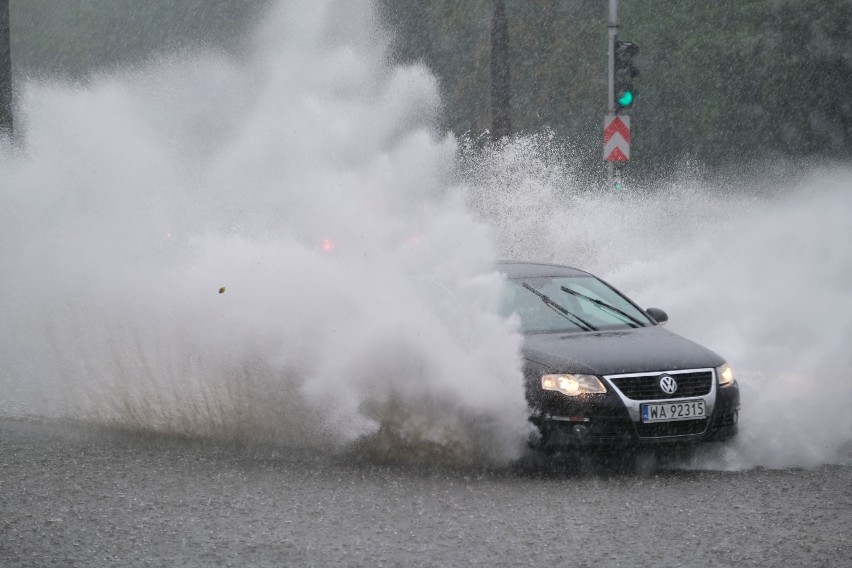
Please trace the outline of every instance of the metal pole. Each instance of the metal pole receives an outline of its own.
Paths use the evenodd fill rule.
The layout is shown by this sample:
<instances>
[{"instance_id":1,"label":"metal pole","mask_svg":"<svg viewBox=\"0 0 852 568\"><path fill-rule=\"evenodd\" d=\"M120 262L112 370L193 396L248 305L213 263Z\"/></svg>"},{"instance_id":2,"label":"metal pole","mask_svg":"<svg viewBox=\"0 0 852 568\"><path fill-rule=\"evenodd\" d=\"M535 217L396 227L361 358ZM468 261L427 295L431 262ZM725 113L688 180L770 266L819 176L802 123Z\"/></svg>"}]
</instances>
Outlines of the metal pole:
<instances>
[{"instance_id":1,"label":"metal pole","mask_svg":"<svg viewBox=\"0 0 852 568\"><path fill-rule=\"evenodd\" d=\"M511 90L510 53L508 23L504 0L496 0L491 23L491 59L490 63L491 77L491 109L492 127L491 136L495 141L510 134L511 128Z\"/></svg>"},{"instance_id":2,"label":"metal pole","mask_svg":"<svg viewBox=\"0 0 852 568\"><path fill-rule=\"evenodd\" d=\"M11 61L10 34L9 0L0 0L0 135L6 133L11 137L13 130L12 99L12 84Z\"/></svg>"},{"instance_id":3,"label":"metal pole","mask_svg":"<svg viewBox=\"0 0 852 568\"><path fill-rule=\"evenodd\" d=\"M614 62L615 58L614 47L618 31L617 10L617 0L609 0L608 44L608 110L609 114L614 114L615 110L614 87Z\"/></svg>"},{"instance_id":4,"label":"metal pole","mask_svg":"<svg viewBox=\"0 0 852 568\"><path fill-rule=\"evenodd\" d=\"M615 114L614 81L615 49L615 42L618 31L617 6L617 0L609 0L608 42L608 114ZM610 189L614 186L615 170L614 162L607 162L608 181L608 185Z\"/></svg>"}]
</instances>

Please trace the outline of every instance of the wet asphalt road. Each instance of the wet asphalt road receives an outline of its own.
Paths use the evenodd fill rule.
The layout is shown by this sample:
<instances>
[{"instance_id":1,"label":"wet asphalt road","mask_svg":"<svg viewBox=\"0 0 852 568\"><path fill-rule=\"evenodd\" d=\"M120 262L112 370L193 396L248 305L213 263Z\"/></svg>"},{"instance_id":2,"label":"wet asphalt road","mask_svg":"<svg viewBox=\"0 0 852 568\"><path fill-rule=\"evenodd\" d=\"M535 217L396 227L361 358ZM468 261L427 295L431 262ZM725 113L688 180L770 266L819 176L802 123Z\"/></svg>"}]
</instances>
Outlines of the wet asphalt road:
<instances>
[{"instance_id":1,"label":"wet asphalt road","mask_svg":"<svg viewBox=\"0 0 852 568\"><path fill-rule=\"evenodd\" d=\"M512 468L502 471L431 469L359 463L345 458L233 447L73 425L0 418L0 566L472 566L852 566L852 465L825 466L808 470L754 470L742 472L660 471L649 475Z\"/></svg>"}]
</instances>

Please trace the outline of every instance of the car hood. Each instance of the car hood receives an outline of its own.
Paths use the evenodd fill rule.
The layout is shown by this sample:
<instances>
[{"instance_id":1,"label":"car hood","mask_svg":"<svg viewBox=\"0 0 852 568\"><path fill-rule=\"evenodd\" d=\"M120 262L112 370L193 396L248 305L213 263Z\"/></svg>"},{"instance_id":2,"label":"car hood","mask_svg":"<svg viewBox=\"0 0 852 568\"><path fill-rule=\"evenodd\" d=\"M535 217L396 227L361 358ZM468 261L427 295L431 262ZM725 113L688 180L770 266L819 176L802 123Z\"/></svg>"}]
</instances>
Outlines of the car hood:
<instances>
[{"instance_id":1,"label":"car hood","mask_svg":"<svg viewBox=\"0 0 852 568\"><path fill-rule=\"evenodd\" d=\"M725 362L718 354L659 326L652 326L621 331L526 335L524 339L524 357L559 372L572 372L603 375L715 367Z\"/></svg>"}]
</instances>

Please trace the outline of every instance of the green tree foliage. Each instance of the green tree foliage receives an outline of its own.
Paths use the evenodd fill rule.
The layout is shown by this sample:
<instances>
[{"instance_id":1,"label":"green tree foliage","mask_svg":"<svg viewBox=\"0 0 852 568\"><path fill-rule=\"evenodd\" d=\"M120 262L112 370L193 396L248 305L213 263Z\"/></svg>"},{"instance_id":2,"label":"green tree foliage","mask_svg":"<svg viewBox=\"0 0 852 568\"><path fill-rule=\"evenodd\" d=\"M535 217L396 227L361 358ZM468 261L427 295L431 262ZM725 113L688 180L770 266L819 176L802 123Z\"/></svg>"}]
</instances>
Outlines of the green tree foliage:
<instances>
[{"instance_id":1,"label":"green tree foliage","mask_svg":"<svg viewBox=\"0 0 852 568\"><path fill-rule=\"evenodd\" d=\"M642 73L635 82L639 95L633 109L633 167L647 171L666 168L689 156L713 166L780 156L790 157L825 156L848 160L852 155L852 5L849 0L719 0L712 2L659 0L621 0L619 9L620 37L637 43L642 50L636 59ZM607 3L600 0L507 0L512 50L514 132L538 132L546 127L586 149L580 160L600 161L602 117L606 110ZM492 4L489 0L447 1L379 0L383 14L396 34L396 53L401 60L422 60L439 75L446 106L445 126L459 133L479 133L488 127L488 25Z\"/></svg>"},{"instance_id":2,"label":"green tree foliage","mask_svg":"<svg viewBox=\"0 0 852 568\"><path fill-rule=\"evenodd\" d=\"M620 0L620 38L639 44L637 98L632 110L632 171L663 170L690 156L713 166L778 156L852 159L852 0L716 0L708 3L683 0ZM156 54L204 44L235 48L247 37L245 30L270 0L10 0L13 64L21 75L60 74L82 79L94 69L137 62ZM513 130L518 133L537 133L547 129L577 145L578 159L589 167L600 166L602 121L606 110L607 3L603 0L506 0L510 31ZM443 96L442 127L477 137L490 127L489 90L489 37L493 0L376 0L380 15L394 36L393 51L399 62L423 62L437 75Z\"/></svg>"},{"instance_id":3,"label":"green tree foliage","mask_svg":"<svg viewBox=\"0 0 852 568\"><path fill-rule=\"evenodd\" d=\"M10 10L13 63L18 72L29 76L50 74L81 78L95 70L105 67L132 64L160 53L168 53L188 46L211 45L235 47L245 27L270 0L10 0Z\"/></svg>"},{"instance_id":4,"label":"green tree foliage","mask_svg":"<svg viewBox=\"0 0 852 568\"><path fill-rule=\"evenodd\" d=\"M385 0L380 2L383 17L396 37L394 45L396 58L403 62L424 62L439 78L445 103L443 115L445 125L459 132L482 132L488 128L490 119L489 100L489 43L491 8L491 0L470 0L462 3L457 0L436 0L425 2L410 0L397 1Z\"/></svg>"},{"instance_id":5,"label":"green tree foliage","mask_svg":"<svg viewBox=\"0 0 852 568\"><path fill-rule=\"evenodd\" d=\"M845 94L852 90L852 37L849 33L852 4L847 0L763 0L673 4L664 0L649 0L627 3L623 15L626 28L635 29L636 40L642 47L643 76L638 79L643 95L634 115L642 153L648 162L660 164L673 156L692 155L712 164L782 155L792 157L820 155L844 159L852 158L852 106Z\"/></svg>"}]
</instances>

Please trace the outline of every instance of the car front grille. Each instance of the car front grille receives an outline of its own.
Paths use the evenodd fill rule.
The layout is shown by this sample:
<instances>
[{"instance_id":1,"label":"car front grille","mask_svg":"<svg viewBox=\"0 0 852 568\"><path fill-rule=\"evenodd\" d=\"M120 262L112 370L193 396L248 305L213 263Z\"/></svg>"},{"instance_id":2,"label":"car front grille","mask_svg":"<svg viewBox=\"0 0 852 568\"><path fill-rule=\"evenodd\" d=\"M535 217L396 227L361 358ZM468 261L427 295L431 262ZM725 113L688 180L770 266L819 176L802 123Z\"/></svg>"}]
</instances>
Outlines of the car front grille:
<instances>
[{"instance_id":1,"label":"car front grille","mask_svg":"<svg viewBox=\"0 0 852 568\"><path fill-rule=\"evenodd\" d=\"M707 418L699 420L690 420L670 422L652 423L639 423L635 424L639 436L643 438L650 438L691 435L700 434L706 430L708 422Z\"/></svg>"},{"instance_id":2,"label":"car front grille","mask_svg":"<svg viewBox=\"0 0 852 568\"><path fill-rule=\"evenodd\" d=\"M702 396L710 393L712 385L713 375L711 370L680 373L656 373L644 375L610 378L609 381L627 398L635 400L658 400ZM677 383L677 390L672 394L665 393L660 387L660 376L667 374L674 378Z\"/></svg>"}]
</instances>

